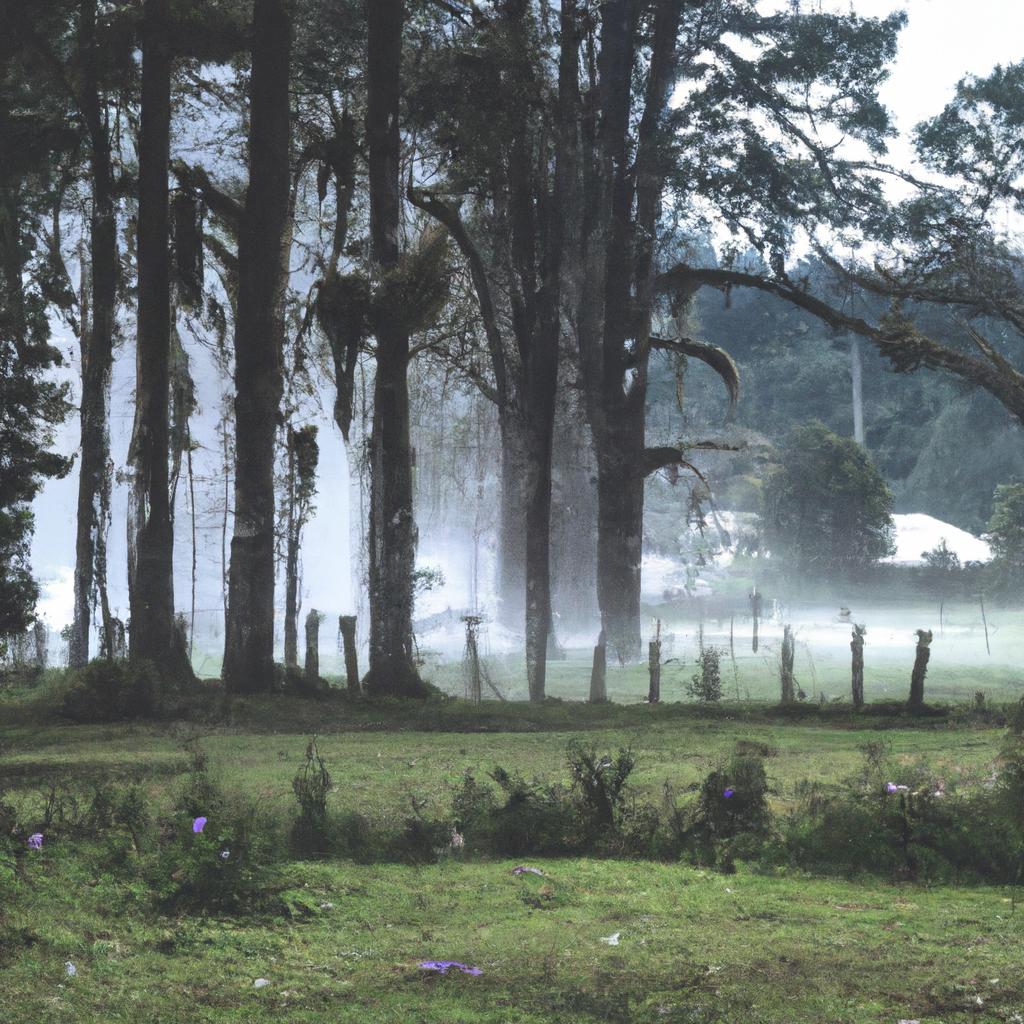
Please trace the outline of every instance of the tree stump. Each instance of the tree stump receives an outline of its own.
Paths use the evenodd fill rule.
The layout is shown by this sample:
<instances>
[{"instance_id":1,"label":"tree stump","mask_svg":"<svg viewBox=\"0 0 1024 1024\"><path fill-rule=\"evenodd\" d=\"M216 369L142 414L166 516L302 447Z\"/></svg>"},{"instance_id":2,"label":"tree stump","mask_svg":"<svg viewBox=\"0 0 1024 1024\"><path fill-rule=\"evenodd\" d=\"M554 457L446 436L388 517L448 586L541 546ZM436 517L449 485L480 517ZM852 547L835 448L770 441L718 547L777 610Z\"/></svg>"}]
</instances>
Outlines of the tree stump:
<instances>
[{"instance_id":1,"label":"tree stump","mask_svg":"<svg viewBox=\"0 0 1024 1024\"><path fill-rule=\"evenodd\" d=\"M919 629L915 631L918 638L914 667L912 674L910 693L908 701L908 707L919 707L923 706L924 685L927 668L930 657L930 644L933 638L932 631Z\"/></svg>"},{"instance_id":2,"label":"tree stump","mask_svg":"<svg viewBox=\"0 0 1024 1024\"><path fill-rule=\"evenodd\" d=\"M306 645L304 669L304 677L308 686L315 688L320 686L319 661L319 631L321 616L315 609L311 609L305 620L305 635Z\"/></svg>"},{"instance_id":3,"label":"tree stump","mask_svg":"<svg viewBox=\"0 0 1024 1024\"><path fill-rule=\"evenodd\" d=\"M356 633L357 617L353 615L340 615L339 620L339 631L341 635L344 655L347 688L350 695L358 696L361 692L358 664L358 652L356 642Z\"/></svg>"},{"instance_id":4,"label":"tree stump","mask_svg":"<svg viewBox=\"0 0 1024 1024\"><path fill-rule=\"evenodd\" d=\"M605 631L602 629L599 635L598 642L594 649L589 702L594 703L607 701L606 688L606 640Z\"/></svg>"},{"instance_id":5,"label":"tree stump","mask_svg":"<svg viewBox=\"0 0 1024 1024\"><path fill-rule=\"evenodd\" d=\"M852 653L852 673L851 677L853 706L858 709L862 707L864 703L863 689L864 675L864 661L863 650L865 642L864 636L866 629L865 625L855 624L853 628L852 637L850 645Z\"/></svg>"},{"instance_id":6,"label":"tree stump","mask_svg":"<svg viewBox=\"0 0 1024 1024\"><path fill-rule=\"evenodd\" d=\"M660 702L661 639L652 639L649 644L649 656L648 660L650 680L648 702L652 704Z\"/></svg>"},{"instance_id":7,"label":"tree stump","mask_svg":"<svg viewBox=\"0 0 1024 1024\"><path fill-rule=\"evenodd\" d=\"M780 671L781 683L781 699L783 703L794 702L794 673L795 645L791 626L785 625L781 651L781 667Z\"/></svg>"}]
</instances>

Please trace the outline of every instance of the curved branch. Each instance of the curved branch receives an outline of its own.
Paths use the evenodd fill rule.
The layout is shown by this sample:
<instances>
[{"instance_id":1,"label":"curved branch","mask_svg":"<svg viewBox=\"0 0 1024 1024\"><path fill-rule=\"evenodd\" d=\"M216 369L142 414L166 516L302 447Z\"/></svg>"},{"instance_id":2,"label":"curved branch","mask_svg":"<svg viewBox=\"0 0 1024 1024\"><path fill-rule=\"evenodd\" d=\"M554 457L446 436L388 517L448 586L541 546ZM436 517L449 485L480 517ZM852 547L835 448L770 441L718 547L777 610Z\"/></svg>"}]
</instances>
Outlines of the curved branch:
<instances>
[{"instance_id":1,"label":"curved branch","mask_svg":"<svg viewBox=\"0 0 1024 1024\"><path fill-rule=\"evenodd\" d=\"M458 246L468 265L477 297L494 372L494 393L497 397L497 404L504 405L508 400L508 375L504 346L490 284L482 256L469 234L457 207L444 202L435 193L409 187L408 196L410 203L428 214L445 227Z\"/></svg>"},{"instance_id":2,"label":"curved branch","mask_svg":"<svg viewBox=\"0 0 1024 1024\"><path fill-rule=\"evenodd\" d=\"M725 385L730 398L730 410L735 408L740 395L740 379L738 366L726 351L716 346L692 340L684 337L669 339L651 335L648 343L652 349L676 352L686 356L695 358L703 362L716 372Z\"/></svg>"},{"instance_id":3,"label":"curved branch","mask_svg":"<svg viewBox=\"0 0 1024 1024\"><path fill-rule=\"evenodd\" d=\"M676 465L691 470L706 486L708 482L703 473L686 458L688 452L696 450L719 451L740 451L744 447L726 442L704 441L688 445L684 448L673 446L660 446L645 448L639 465L643 478L670 466Z\"/></svg>"},{"instance_id":4,"label":"curved branch","mask_svg":"<svg viewBox=\"0 0 1024 1024\"><path fill-rule=\"evenodd\" d=\"M211 180L205 169L198 165L192 166L179 159L171 162L171 171L182 187L198 192L207 206L223 223L233 236L237 238L243 212L242 204L216 186Z\"/></svg>"}]
</instances>

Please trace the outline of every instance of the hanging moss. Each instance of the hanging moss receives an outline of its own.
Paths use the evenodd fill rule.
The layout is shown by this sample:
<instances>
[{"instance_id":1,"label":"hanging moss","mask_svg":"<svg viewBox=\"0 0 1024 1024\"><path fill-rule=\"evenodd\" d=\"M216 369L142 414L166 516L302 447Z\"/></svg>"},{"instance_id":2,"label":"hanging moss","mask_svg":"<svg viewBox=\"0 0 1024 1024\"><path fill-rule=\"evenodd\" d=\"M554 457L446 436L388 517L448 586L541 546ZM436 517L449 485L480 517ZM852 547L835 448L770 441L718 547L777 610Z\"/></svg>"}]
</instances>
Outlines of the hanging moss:
<instances>
[{"instance_id":1,"label":"hanging moss","mask_svg":"<svg viewBox=\"0 0 1024 1024\"><path fill-rule=\"evenodd\" d=\"M391 323L396 323L410 335L425 331L435 323L446 305L450 292L452 273L447 232L442 228L435 228L424 233L418 246L402 256L397 264L385 274L374 297L374 317L387 317Z\"/></svg>"},{"instance_id":2,"label":"hanging moss","mask_svg":"<svg viewBox=\"0 0 1024 1024\"><path fill-rule=\"evenodd\" d=\"M181 306L191 311L201 306L203 286L203 207L199 198L184 191L174 192L171 202L171 213L173 236L174 270L178 301Z\"/></svg>"},{"instance_id":3,"label":"hanging moss","mask_svg":"<svg viewBox=\"0 0 1024 1024\"><path fill-rule=\"evenodd\" d=\"M368 280L360 274L341 275L331 271L321 283L316 300L316 312L317 320L330 345L334 363L337 390L334 417L347 443L352 417L355 368L360 348L370 330L371 293Z\"/></svg>"}]
</instances>

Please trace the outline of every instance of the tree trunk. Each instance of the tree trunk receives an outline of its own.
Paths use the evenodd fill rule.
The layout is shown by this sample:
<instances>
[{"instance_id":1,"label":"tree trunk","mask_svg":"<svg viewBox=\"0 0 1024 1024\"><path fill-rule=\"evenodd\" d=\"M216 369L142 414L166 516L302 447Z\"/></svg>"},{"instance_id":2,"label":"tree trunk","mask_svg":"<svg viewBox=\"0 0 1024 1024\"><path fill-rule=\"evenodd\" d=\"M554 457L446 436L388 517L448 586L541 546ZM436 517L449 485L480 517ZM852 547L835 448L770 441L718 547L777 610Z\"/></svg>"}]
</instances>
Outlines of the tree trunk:
<instances>
[{"instance_id":1,"label":"tree trunk","mask_svg":"<svg viewBox=\"0 0 1024 1024\"><path fill-rule=\"evenodd\" d=\"M91 318L88 331L83 328L81 343L82 393L80 412L81 450L76 526L76 554L74 576L74 614L69 649L69 665L80 668L89 658L91 616L98 544L102 554L101 527L101 498L109 460L109 399L118 270L118 252L109 131L103 113L97 73L97 56L94 52L84 61L87 70L83 93L83 116L88 129L93 201L90 223ZM81 43L84 50L95 51L96 2L82 4Z\"/></svg>"},{"instance_id":2,"label":"tree trunk","mask_svg":"<svg viewBox=\"0 0 1024 1024\"><path fill-rule=\"evenodd\" d=\"M786 704L794 701L794 667L795 647L791 626L785 625L781 651L781 666L780 670L781 682L781 701Z\"/></svg>"},{"instance_id":3,"label":"tree trunk","mask_svg":"<svg viewBox=\"0 0 1024 1024\"><path fill-rule=\"evenodd\" d=\"M358 650L356 640L356 628L357 620L356 616L340 615L339 620L339 631L341 635L346 673L346 683L349 694L353 696L359 696L361 692L358 665Z\"/></svg>"},{"instance_id":4,"label":"tree trunk","mask_svg":"<svg viewBox=\"0 0 1024 1024\"><path fill-rule=\"evenodd\" d=\"M405 323L411 312L385 302L375 310L374 333L377 341L371 455L371 488L369 525L370 663L364 686L370 695L425 697L430 693L419 677L412 651L412 621L416 534L413 512L413 491L408 392L409 333ZM404 0L377 0L367 5L368 52L367 133L369 156L371 254L382 277L399 264L399 230L401 214L399 105Z\"/></svg>"},{"instance_id":5,"label":"tree trunk","mask_svg":"<svg viewBox=\"0 0 1024 1024\"><path fill-rule=\"evenodd\" d=\"M652 704L660 703L661 655L661 640L656 638L651 640L649 644L648 660L649 676L649 689L648 702Z\"/></svg>"},{"instance_id":6,"label":"tree trunk","mask_svg":"<svg viewBox=\"0 0 1024 1024\"><path fill-rule=\"evenodd\" d=\"M238 295L235 340L235 475L234 532L232 537L223 677L228 690L236 693L269 691L273 685L274 589L274 479L275 439L282 392L283 302L287 279L286 244L290 186L289 150L290 132L289 85L291 22L287 0L254 0L249 152L249 180L239 234L238 261Z\"/></svg>"},{"instance_id":7,"label":"tree trunk","mask_svg":"<svg viewBox=\"0 0 1024 1024\"><path fill-rule=\"evenodd\" d=\"M146 0L144 12L141 107L139 149L138 274L138 305L135 416L129 459L132 474L128 518L128 584L131 621L129 653L132 659L149 659L166 678L184 681L192 672L175 634L173 583L173 536L168 481L170 348L171 315L168 246L168 182L171 74L172 57L168 47L169 0Z\"/></svg>"},{"instance_id":8,"label":"tree trunk","mask_svg":"<svg viewBox=\"0 0 1024 1024\"><path fill-rule=\"evenodd\" d=\"M865 441L863 406L862 364L859 340L856 336L851 335L850 349L854 438L857 443L863 446Z\"/></svg>"},{"instance_id":9,"label":"tree trunk","mask_svg":"<svg viewBox=\"0 0 1024 1024\"><path fill-rule=\"evenodd\" d=\"M598 526L597 579L599 607L609 642L621 663L639 661L641 650L640 593L643 520L643 476L638 474L637 464L601 456L599 451L598 468Z\"/></svg>"},{"instance_id":10,"label":"tree trunk","mask_svg":"<svg viewBox=\"0 0 1024 1024\"><path fill-rule=\"evenodd\" d=\"M284 667L296 667L298 663L298 580L300 532L297 525L296 466L296 457L292 437L291 428L289 428L287 482L288 489L286 515L285 606L284 641Z\"/></svg>"},{"instance_id":11,"label":"tree trunk","mask_svg":"<svg viewBox=\"0 0 1024 1024\"><path fill-rule=\"evenodd\" d=\"M597 644L594 648L589 700L592 704L607 701L606 684L606 646L605 633L601 630Z\"/></svg>"},{"instance_id":12,"label":"tree trunk","mask_svg":"<svg viewBox=\"0 0 1024 1024\"><path fill-rule=\"evenodd\" d=\"M863 634L863 627L855 626L853 631L851 643L852 659L852 698L854 708L859 709L863 707L864 701L863 687L864 683L864 656L863 651L865 642Z\"/></svg>"},{"instance_id":13,"label":"tree trunk","mask_svg":"<svg viewBox=\"0 0 1024 1024\"><path fill-rule=\"evenodd\" d=\"M304 678L308 686L315 689L320 687L319 658L319 631L321 616L315 609L311 609L306 618L305 625L305 645Z\"/></svg>"},{"instance_id":14,"label":"tree trunk","mask_svg":"<svg viewBox=\"0 0 1024 1024\"><path fill-rule=\"evenodd\" d=\"M551 622L550 528L551 524L551 469L557 365L557 333L546 346L544 338L538 339L532 362L532 372L527 380L528 410L529 465L526 477L526 605L525 619L527 680L530 701L539 701L545 698L546 668Z\"/></svg>"},{"instance_id":15,"label":"tree trunk","mask_svg":"<svg viewBox=\"0 0 1024 1024\"><path fill-rule=\"evenodd\" d=\"M518 632L523 626L525 613L526 573L526 514L524 484L527 470L524 431L516 413L499 409L501 444L501 479L499 535L497 577L498 619L501 624Z\"/></svg>"},{"instance_id":16,"label":"tree trunk","mask_svg":"<svg viewBox=\"0 0 1024 1024\"><path fill-rule=\"evenodd\" d=\"M930 657L930 644L932 640L932 631L917 630L918 641L916 649L915 662L912 673L911 685L908 706L912 708L917 708L923 705L925 678Z\"/></svg>"}]
</instances>

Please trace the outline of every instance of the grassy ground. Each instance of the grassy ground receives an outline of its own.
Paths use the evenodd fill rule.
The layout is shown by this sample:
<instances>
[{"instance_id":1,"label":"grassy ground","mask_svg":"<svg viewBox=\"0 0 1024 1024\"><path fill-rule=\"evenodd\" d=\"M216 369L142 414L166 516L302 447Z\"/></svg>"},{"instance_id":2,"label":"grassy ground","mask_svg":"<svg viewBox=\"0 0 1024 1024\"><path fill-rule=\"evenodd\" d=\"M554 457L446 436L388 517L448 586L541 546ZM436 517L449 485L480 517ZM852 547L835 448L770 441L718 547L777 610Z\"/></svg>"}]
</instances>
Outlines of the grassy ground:
<instances>
[{"instance_id":1,"label":"grassy ground","mask_svg":"<svg viewBox=\"0 0 1024 1024\"><path fill-rule=\"evenodd\" d=\"M1016 1021L1024 1010L1024 916L1013 912L1007 893L993 889L928 890L791 877L719 876L678 866L585 860L535 861L547 877L512 877L512 862L449 863L425 868L293 864L284 872L292 918L154 918L138 913L136 891L107 877L92 877L87 858L56 849L44 852L30 870L31 894L8 910L9 923L23 938L18 948L0 951L3 980L0 1021L224 1021L530 1024L542 1022L708 1022L871 1024ZM424 960L451 959L481 968L481 976L437 976L416 966ZM76 977L65 977L65 961L75 964ZM615 947L600 940L616 933L621 937Z\"/></svg>"},{"instance_id":2,"label":"grassy ground","mask_svg":"<svg viewBox=\"0 0 1024 1024\"><path fill-rule=\"evenodd\" d=\"M848 882L787 874L722 876L677 865L579 859L531 860L547 877L512 877L512 862L463 862L455 857L431 867L288 862L278 880L290 914L272 917L161 916L150 911L145 887L106 872L98 847L55 840L27 858L26 879L1 913L8 941L0 941L0 1024L17 1021L265 1021L451 1024L602 1021L857 1024L1024 1021L1024 918L1003 888L897 887L879 880ZM30 821L41 809L48 777L79 780L108 774L142 778L158 804L168 804L187 762L182 743L199 735L213 773L227 789L257 796L266 810L292 813L291 780L313 730L335 781L329 806L386 818L407 814L411 799L427 800L426 814L443 815L465 770L481 774L498 764L546 779L567 779L564 750L572 735L609 752L630 743L638 755L637 789L654 798L666 781L682 795L742 740L766 745L773 809L784 814L804 778L838 784L858 770L865 742L887 742L896 761L925 761L958 786L978 785L992 770L1002 736L998 715L908 719L892 715L851 717L848 708L803 709L804 720L785 718L764 705L734 703L706 713L692 705L586 705L552 702L540 707L436 701L417 707L276 699L236 701L219 724L71 726L54 719L37 700L0 703L0 788ZM484 974L439 977L416 966L422 959L451 959L478 966ZM75 963L76 977L65 976L64 961ZM619 931L618 946L600 942Z\"/></svg>"}]
</instances>

